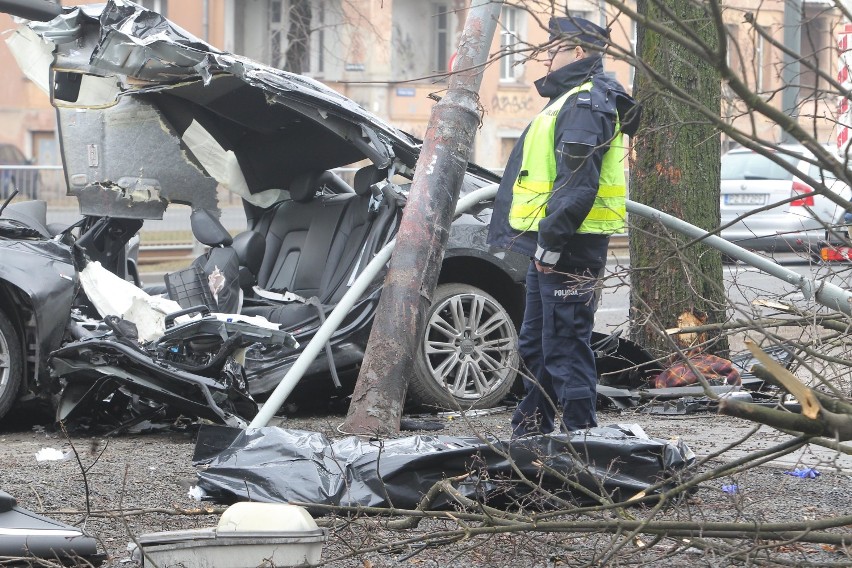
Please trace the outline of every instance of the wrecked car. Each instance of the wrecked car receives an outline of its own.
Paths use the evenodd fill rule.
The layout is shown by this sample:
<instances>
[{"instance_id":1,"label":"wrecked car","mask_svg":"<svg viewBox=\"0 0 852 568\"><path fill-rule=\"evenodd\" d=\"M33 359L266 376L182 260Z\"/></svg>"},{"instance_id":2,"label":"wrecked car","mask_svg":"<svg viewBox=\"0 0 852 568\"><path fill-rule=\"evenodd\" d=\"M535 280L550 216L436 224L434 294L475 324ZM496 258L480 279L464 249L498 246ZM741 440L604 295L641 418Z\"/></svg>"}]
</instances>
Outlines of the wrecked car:
<instances>
[{"instance_id":1,"label":"wrecked car","mask_svg":"<svg viewBox=\"0 0 852 568\"><path fill-rule=\"evenodd\" d=\"M106 376L119 381L106 367L122 368L124 385L144 382L147 395L156 390L148 384L159 370L126 365L133 340L110 333L98 339L70 336L66 329L79 286L73 259L73 248L123 277L126 271L121 249L146 219L160 219L169 203L188 204L206 219L195 234L206 246L233 250L242 303L227 311L267 318L304 345L376 251L392 239L398 227L421 142L374 117L354 103L317 82L221 52L192 37L157 14L129 2L115 1L96 7L64 8L56 19L23 27L8 40L11 51L30 77L49 92L57 113L59 136L69 194L76 196L87 224L103 220L110 227L62 248L62 238L42 230L43 245L62 249L64 273L47 263L63 301L45 309L51 290L4 277L5 352L15 354L0 388L7 401L19 392L37 391L75 400ZM527 259L489 250L484 241L490 210L486 202L454 222L409 392L415 403L448 407L497 404L511 388L517 374L516 327L523 308L523 276ZM355 306L300 385L300 390L328 393L331 380L339 390L351 386L363 355L383 281L380 276ZM275 387L300 352L256 343L246 346L241 362L249 394L260 397ZM248 231L232 238L218 223L217 188L227 189L243 199ZM463 194L499 181L495 174L470 164L461 190ZM189 292L192 273L170 289L170 297L186 308L206 300ZM191 364L168 352L158 354L148 349L146 355L162 368ZM475 368L456 360L461 348L477 353ZM331 171L348 165L358 169L349 181ZM462 340L467 329L483 331L474 338ZM34 265L21 263L22 272L33 272Z\"/></svg>"},{"instance_id":2,"label":"wrecked car","mask_svg":"<svg viewBox=\"0 0 852 568\"><path fill-rule=\"evenodd\" d=\"M0 214L0 351L4 365L0 369L0 418L19 400L45 398L57 405L57 420L90 422L101 427L123 427L146 420L176 418L185 415L236 426L245 424L258 410L247 388L244 370L234 358L239 349L255 346L292 350L296 344L291 334L241 321L222 321L205 311L193 319L177 303L159 311L136 300L150 297L129 281L127 245L142 223L138 220L88 216L76 226L61 228L47 225L45 202L32 201L5 205ZM99 305L112 296L127 302L127 308L103 308ZM138 292L139 298L121 289L121 285ZM162 316L154 325L149 322L151 314ZM104 313L128 315L126 319ZM131 319L130 312L142 315Z\"/></svg>"},{"instance_id":3,"label":"wrecked car","mask_svg":"<svg viewBox=\"0 0 852 568\"><path fill-rule=\"evenodd\" d=\"M151 417L180 413L224 423L251 417L254 401L274 390L329 313L378 251L394 238L407 200L421 143L318 82L214 49L160 16L133 3L114 0L103 5L61 8L61 14L22 27L6 42L29 78L49 92L56 114L68 192L77 198L84 219L75 230L46 228L39 209L36 231L23 235L17 226L2 232L0 348L9 357L0 382L0 416L18 396L54 399L60 418L112 422L117 428ZM408 394L411 403L428 408L488 407L500 403L517 381L516 327L522 316L527 258L485 245L491 203L484 201L453 221L438 283L415 358ZM160 219L170 203L190 204L193 235L210 250L186 269L169 274L164 285L145 287L150 296L164 295L195 317L150 337L93 308L91 294L80 290L79 273L95 262L120 279L139 283L127 246L146 220ZM378 274L301 380L294 396L317 399L350 391L365 350L385 274ZM627 351L641 349L618 337L597 336L601 373L636 384L646 353L637 361ZM240 197L246 216L246 231L233 236L219 223L218 190ZM498 175L469 163L461 195L499 183ZM216 312L269 321L275 329L215 317ZM346 167L356 171L349 180L335 173ZM208 286L213 277L219 283L215 297ZM26 279L27 272L40 274L39 283ZM115 288L95 282L90 289Z\"/></svg>"}]
</instances>

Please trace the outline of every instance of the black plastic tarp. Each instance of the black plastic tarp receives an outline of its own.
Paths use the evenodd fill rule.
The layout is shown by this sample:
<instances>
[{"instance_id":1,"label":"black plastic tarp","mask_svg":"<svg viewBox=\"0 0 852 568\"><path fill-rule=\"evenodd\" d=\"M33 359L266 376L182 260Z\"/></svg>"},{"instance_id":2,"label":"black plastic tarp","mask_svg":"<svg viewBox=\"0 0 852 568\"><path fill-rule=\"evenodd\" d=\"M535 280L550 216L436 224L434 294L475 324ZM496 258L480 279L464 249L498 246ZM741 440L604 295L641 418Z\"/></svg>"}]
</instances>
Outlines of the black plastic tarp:
<instances>
[{"instance_id":1,"label":"black plastic tarp","mask_svg":"<svg viewBox=\"0 0 852 568\"><path fill-rule=\"evenodd\" d=\"M454 484L463 496L499 506L530 492L528 486L520 481L512 463L529 479L563 498L578 502L590 502L590 497L568 487L551 470L581 484L597 495L604 491L618 498L628 498L689 465L695 457L685 444L648 438L637 425L621 425L593 429L571 435L539 436L516 441L482 440L472 437L418 436L369 442L353 436L333 442L320 433L267 427L240 433L230 447L199 468L199 484L211 500L222 502L245 500L268 502L297 502L330 505L414 508L435 482L468 474L464 480ZM449 505L445 496L434 503L433 508L439 509Z\"/></svg>"}]
</instances>

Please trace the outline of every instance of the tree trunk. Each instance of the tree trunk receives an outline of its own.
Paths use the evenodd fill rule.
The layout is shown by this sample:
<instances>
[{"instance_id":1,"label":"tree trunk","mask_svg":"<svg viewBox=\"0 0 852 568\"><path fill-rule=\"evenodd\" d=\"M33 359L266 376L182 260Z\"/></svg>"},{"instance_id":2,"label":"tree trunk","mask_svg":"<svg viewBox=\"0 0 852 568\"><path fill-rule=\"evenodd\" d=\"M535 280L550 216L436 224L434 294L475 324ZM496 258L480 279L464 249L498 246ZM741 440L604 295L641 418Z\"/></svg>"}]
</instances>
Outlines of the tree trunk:
<instances>
[{"instance_id":1,"label":"tree trunk","mask_svg":"<svg viewBox=\"0 0 852 568\"><path fill-rule=\"evenodd\" d=\"M697 110L660 87L660 83L639 69L636 76L634 93L643 105L642 128L633 141L635 156L631 169L630 199L676 216L709 231L718 228L720 217L720 141L718 131ZM684 237L670 233L653 221L632 215L630 223L631 299L630 323L632 339L653 352L672 352L672 343L662 330L678 326L678 317L687 312L696 318L686 318L686 323L719 323L725 319L725 295L722 286L722 267L720 253L698 243L682 248L689 241ZM717 115L720 111L720 81L712 65L644 27L639 25L638 54L644 64L673 84L691 93L702 107ZM716 28L701 4L682 0L638 0L638 12L652 20L669 23L675 29L684 23L710 45L717 45ZM727 340L719 334L711 339L710 350L719 353L727 350ZM662 8L670 9L672 16L666 15Z\"/></svg>"},{"instance_id":2,"label":"tree trunk","mask_svg":"<svg viewBox=\"0 0 852 568\"><path fill-rule=\"evenodd\" d=\"M465 174L469 156L480 120L479 88L485 63L500 13L501 1L472 4L459 43L455 70L450 78L447 93L433 109L418 159L412 184L365 354L343 430L350 433L378 436L393 436L399 433L400 418L418 341L425 324L424 319L436 287L454 210Z\"/></svg>"}]
</instances>

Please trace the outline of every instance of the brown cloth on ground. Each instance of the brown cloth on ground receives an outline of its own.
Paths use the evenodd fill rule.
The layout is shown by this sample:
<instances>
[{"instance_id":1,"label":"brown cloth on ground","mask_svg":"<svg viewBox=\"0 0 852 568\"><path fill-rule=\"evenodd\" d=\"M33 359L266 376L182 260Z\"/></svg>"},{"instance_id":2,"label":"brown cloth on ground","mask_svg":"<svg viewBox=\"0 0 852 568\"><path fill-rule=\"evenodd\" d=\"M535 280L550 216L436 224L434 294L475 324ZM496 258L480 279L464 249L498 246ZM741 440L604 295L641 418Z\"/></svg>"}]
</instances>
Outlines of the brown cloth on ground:
<instances>
[{"instance_id":1,"label":"brown cloth on ground","mask_svg":"<svg viewBox=\"0 0 852 568\"><path fill-rule=\"evenodd\" d=\"M694 351L688 354L688 363L675 354L677 360L672 362L665 370L655 377L654 382L655 388L663 388L687 386L698 383L698 378L690 366L694 367L697 372L701 373L711 385L741 385L740 373L729 360L711 354Z\"/></svg>"}]
</instances>

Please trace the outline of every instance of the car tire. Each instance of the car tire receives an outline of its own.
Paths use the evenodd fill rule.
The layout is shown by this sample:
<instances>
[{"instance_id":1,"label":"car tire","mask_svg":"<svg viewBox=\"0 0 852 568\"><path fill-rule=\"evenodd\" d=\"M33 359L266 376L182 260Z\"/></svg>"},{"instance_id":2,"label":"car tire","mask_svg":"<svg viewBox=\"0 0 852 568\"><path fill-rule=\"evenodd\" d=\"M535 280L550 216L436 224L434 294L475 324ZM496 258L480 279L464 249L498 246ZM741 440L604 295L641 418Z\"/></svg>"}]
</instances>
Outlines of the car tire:
<instances>
[{"instance_id":1,"label":"car tire","mask_svg":"<svg viewBox=\"0 0 852 568\"><path fill-rule=\"evenodd\" d=\"M496 299L481 289L466 284L451 283L439 285L436 289L432 304L425 319L424 331L418 342L415 358L415 370L409 385L408 400L420 406L454 410L475 408L488 408L496 405L510 392L518 371L517 331L508 313Z\"/></svg>"},{"instance_id":2,"label":"car tire","mask_svg":"<svg viewBox=\"0 0 852 568\"><path fill-rule=\"evenodd\" d=\"M22 357L18 335L7 315L0 310L0 418L6 415L17 399L22 377Z\"/></svg>"}]
</instances>

